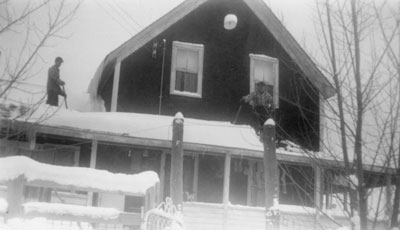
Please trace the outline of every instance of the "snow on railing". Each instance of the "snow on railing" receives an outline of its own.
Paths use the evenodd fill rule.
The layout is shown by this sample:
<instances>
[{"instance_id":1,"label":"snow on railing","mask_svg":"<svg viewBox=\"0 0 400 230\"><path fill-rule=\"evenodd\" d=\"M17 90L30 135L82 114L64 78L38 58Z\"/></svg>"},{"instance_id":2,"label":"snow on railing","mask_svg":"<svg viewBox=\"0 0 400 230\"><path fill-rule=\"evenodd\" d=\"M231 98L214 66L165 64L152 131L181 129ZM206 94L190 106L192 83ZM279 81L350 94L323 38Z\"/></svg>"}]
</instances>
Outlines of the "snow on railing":
<instances>
[{"instance_id":1,"label":"snow on railing","mask_svg":"<svg viewBox=\"0 0 400 230\"><path fill-rule=\"evenodd\" d=\"M55 189L89 192L110 193L124 195L130 195L143 197L144 201L144 206L142 210L145 212L156 206L159 202L159 182L158 175L154 172L150 171L133 175L111 173L107 171L87 168L58 166L40 163L26 157L18 156L0 158L0 183L7 185L7 201L0 200L0 217L3 216L8 220L18 218L28 219L42 217L51 220L77 222L135 226L140 226L143 220L144 213L131 213L121 212L113 208L95 207L91 207L76 205L62 203L58 204L46 202L31 202L25 203L24 192L26 186L30 186Z\"/></svg>"},{"instance_id":2,"label":"snow on railing","mask_svg":"<svg viewBox=\"0 0 400 230\"><path fill-rule=\"evenodd\" d=\"M146 213L143 224L141 230L159 230L161 229L166 230L183 230L185 229L184 225L182 212L179 207L175 206L171 198L167 197L165 202L160 203L156 208L150 210Z\"/></svg>"},{"instance_id":3,"label":"snow on railing","mask_svg":"<svg viewBox=\"0 0 400 230\"><path fill-rule=\"evenodd\" d=\"M2 198L0 198L0 215L3 214L5 214L6 213L8 208L8 204L6 200Z\"/></svg>"},{"instance_id":4,"label":"snow on railing","mask_svg":"<svg viewBox=\"0 0 400 230\"><path fill-rule=\"evenodd\" d=\"M119 193L123 193L127 195L132 195L143 196L148 189L156 185L159 181L158 174L152 171L148 171L132 175L118 173L116 174L103 170L80 167L71 167L51 165L38 162L23 156L13 156L9 157L0 158L0 183L13 180L22 175L28 183L41 184L44 180L47 183L52 183L52 187L78 187L84 190L93 191L100 190L106 192Z\"/></svg>"}]
</instances>

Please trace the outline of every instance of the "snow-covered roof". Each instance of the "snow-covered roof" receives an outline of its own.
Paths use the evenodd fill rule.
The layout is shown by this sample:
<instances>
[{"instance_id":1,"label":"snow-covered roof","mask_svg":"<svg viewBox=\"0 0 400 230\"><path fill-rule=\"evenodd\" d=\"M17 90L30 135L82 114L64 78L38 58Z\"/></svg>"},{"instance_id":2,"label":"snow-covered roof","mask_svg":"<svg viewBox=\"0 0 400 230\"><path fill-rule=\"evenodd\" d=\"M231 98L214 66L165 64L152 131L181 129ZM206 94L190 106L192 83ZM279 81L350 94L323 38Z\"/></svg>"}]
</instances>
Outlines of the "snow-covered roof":
<instances>
[{"instance_id":1,"label":"snow-covered roof","mask_svg":"<svg viewBox=\"0 0 400 230\"><path fill-rule=\"evenodd\" d=\"M154 186L159 180L157 173L151 171L147 171L137 174L131 175L118 173L118 174L111 173L105 170L101 170L81 167L73 167L59 166L41 163L24 156L13 156L0 158L0 182L4 182L12 180L22 176L29 182L44 181L63 186L70 186L87 190L99 190L107 192L120 193L125 193L133 195L144 195L148 189Z\"/></svg>"},{"instance_id":2,"label":"snow-covered roof","mask_svg":"<svg viewBox=\"0 0 400 230\"><path fill-rule=\"evenodd\" d=\"M42 119L41 125L70 128L95 132L107 133L111 133L115 135L157 140L172 141L172 124L175 117L169 116L133 113L109 112L89 112L85 113L49 106L45 106L39 108L27 121L35 122ZM250 126L244 125L235 125L228 122L209 121L196 119L184 118L184 135L183 139L185 143L192 143L216 146L236 148L260 151L263 151L263 146L258 137Z\"/></svg>"},{"instance_id":3,"label":"snow-covered roof","mask_svg":"<svg viewBox=\"0 0 400 230\"><path fill-rule=\"evenodd\" d=\"M84 138L89 139L95 139L102 141L163 148L170 148L172 139L172 125L174 117L170 116L146 114L113 112L81 112L69 110L62 107L56 107L45 105L41 105L32 113L27 113L22 116L18 115L20 108L11 106L14 110L5 112L7 120L15 120L23 121L23 125L29 124L39 132L58 135ZM221 153L259 158L263 158L264 151L264 147L252 127L245 125L235 125L228 122L212 121L188 118L184 118L184 127L183 146L185 150L192 151ZM340 156L334 156L320 152L316 152L308 151L292 142L288 141L283 141L285 147L277 148L277 159L283 161L289 161L301 163L312 163L316 160L329 160L336 164L340 163ZM366 169L381 172L381 168L373 168L366 165ZM0 105L0 117L3 116L2 111Z\"/></svg>"},{"instance_id":4,"label":"snow-covered roof","mask_svg":"<svg viewBox=\"0 0 400 230\"><path fill-rule=\"evenodd\" d=\"M81 112L69 110L62 107L55 107L46 105L42 105L37 108L33 114L28 113L23 116L19 116L14 112L8 119L15 119L36 125L33 127L42 132L48 131L53 128L57 134L68 136L68 132L72 130L71 135L76 135L76 131L86 134L89 133L107 135L104 141L111 141L110 137L116 137L111 140L117 141L123 138L128 138L131 144L135 144L134 140L141 140L149 145L158 142L163 143L162 147L170 147L172 139L172 124L175 117L169 116L133 113L109 112ZM247 125L235 125L228 122L212 121L188 118L184 118L184 149L211 152L230 153L236 155L245 155L258 158L262 158L264 149L263 145L256 134L253 128ZM277 149L278 153L289 156L308 157L309 155L300 148L292 148L288 147L284 149Z\"/></svg>"}]
</instances>

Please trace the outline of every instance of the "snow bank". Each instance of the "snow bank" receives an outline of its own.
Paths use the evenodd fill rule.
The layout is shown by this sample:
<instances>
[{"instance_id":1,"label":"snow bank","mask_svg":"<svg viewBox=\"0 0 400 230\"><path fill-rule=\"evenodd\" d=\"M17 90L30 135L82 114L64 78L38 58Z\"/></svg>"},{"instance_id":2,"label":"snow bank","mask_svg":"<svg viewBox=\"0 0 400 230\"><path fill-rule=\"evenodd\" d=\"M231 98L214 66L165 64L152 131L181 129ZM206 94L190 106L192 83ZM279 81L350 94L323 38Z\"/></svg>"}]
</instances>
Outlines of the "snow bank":
<instances>
[{"instance_id":1,"label":"snow bank","mask_svg":"<svg viewBox=\"0 0 400 230\"><path fill-rule=\"evenodd\" d=\"M111 208L94 207L63 204L50 203L35 202L31 202L23 204L24 211L25 215L33 212L37 212L42 214L46 214L51 213L57 215L71 215L75 216L86 217L94 219L103 219L107 220L119 218L118 217L120 213L117 209Z\"/></svg>"},{"instance_id":2,"label":"snow bank","mask_svg":"<svg viewBox=\"0 0 400 230\"><path fill-rule=\"evenodd\" d=\"M28 182L35 180L41 180L53 182L62 185L73 186L90 189L95 189L112 192L122 192L140 195L144 195L147 189L155 185L159 180L157 173L152 171L148 171L133 175L121 174L114 174L104 170L99 170L90 168L58 166L40 163L23 156L14 156L10 157L0 158L0 181L7 181L12 180L20 176L24 176Z\"/></svg>"},{"instance_id":3,"label":"snow bank","mask_svg":"<svg viewBox=\"0 0 400 230\"><path fill-rule=\"evenodd\" d=\"M12 218L7 221L7 224L0 224L0 230L92 230L93 228L91 224L87 223L81 223L79 224L75 222L50 221L44 218L23 219L19 218Z\"/></svg>"}]
</instances>

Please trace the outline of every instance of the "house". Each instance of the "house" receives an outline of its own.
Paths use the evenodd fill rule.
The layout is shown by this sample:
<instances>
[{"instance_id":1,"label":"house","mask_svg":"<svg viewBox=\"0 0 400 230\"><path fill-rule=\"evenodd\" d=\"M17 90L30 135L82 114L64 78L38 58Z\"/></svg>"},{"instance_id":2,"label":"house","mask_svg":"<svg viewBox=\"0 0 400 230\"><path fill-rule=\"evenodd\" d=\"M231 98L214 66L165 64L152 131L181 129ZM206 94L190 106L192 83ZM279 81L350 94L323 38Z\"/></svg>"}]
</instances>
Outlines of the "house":
<instances>
[{"instance_id":1,"label":"house","mask_svg":"<svg viewBox=\"0 0 400 230\"><path fill-rule=\"evenodd\" d=\"M218 0L216 1L186 1L107 55L93 79L89 88L90 93L103 99L108 111L145 113L150 114L173 115L180 110L186 117L223 121L233 121L238 110L240 99L254 89L254 81L262 80L274 86L275 105L278 109L276 116L279 125L278 138L295 140L309 149L318 150L319 140L319 98L328 98L334 94L333 88L316 66L263 1L228 1ZM224 20L226 15L234 15L237 20L236 28L224 29ZM246 109L239 114L237 124L249 124L251 111ZM165 58L162 54L165 47ZM185 86L182 79L186 79Z\"/></svg>"},{"instance_id":2,"label":"house","mask_svg":"<svg viewBox=\"0 0 400 230\"><path fill-rule=\"evenodd\" d=\"M333 221L330 215L319 215L315 208L329 207L331 195L345 192L339 183L330 183L340 177L343 163L323 153L320 138L323 128L323 100L334 95L334 89L313 62L262 0L187 0L107 55L92 80L89 89L92 97L105 102L107 113L101 112L81 113L42 107L31 116L24 118L2 120L2 153L16 152L47 163L83 166L106 170L116 173L137 173L148 169L157 172L160 178L161 196L170 196L172 122L177 111L184 115L183 152L183 215L188 229L232 229L248 227L255 229L265 229L265 219L263 169L263 146L256 132L251 128L256 126L250 106L240 104L241 98L254 90L256 82L262 81L268 85L275 109L276 133L278 141L276 152L279 163L279 201L281 205L281 228L310 229L348 225L344 218ZM128 196L112 196L105 194L95 194L89 203L136 212L142 204L137 198ZM366 164L367 182L371 187L384 184L389 172L378 166L371 167Z\"/></svg>"}]
</instances>

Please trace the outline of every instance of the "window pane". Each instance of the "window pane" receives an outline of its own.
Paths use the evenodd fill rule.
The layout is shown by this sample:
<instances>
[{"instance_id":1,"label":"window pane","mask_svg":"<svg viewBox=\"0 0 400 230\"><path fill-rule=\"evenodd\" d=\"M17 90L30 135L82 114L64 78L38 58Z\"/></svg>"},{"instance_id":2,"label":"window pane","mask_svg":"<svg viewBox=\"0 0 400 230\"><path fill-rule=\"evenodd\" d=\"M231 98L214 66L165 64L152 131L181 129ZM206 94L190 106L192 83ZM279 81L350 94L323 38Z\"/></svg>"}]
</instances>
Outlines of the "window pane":
<instances>
[{"instance_id":1,"label":"window pane","mask_svg":"<svg viewBox=\"0 0 400 230\"><path fill-rule=\"evenodd\" d=\"M199 202L216 203L222 203L223 186L224 176L224 158L220 156L204 155L199 155L199 171L198 184L202 186L198 187L197 197Z\"/></svg>"},{"instance_id":2,"label":"window pane","mask_svg":"<svg viewBox=\"0 0 400 230\"><path fill-rule=\"evenodd\" d=\"M198 52L191 50L178 49L177 54L177 61L176 68L180 70L182 70L193 73L197 73L198 71Z\"/></svg>"},{"instance_id":3,"label":"window pane","mask_svg":"<svg viewBox=\"0 0 400 230\"><path fill-rule=\"evenodd\" d=\"M175 90L180 91L196 93L197 91L197 74L180 71L176 71L176 79Z\"/></svg>"},{"instance_id":4,"label":"window pane","mask_svg":"<svg viewBox=\"0 0 400 230\"><path fill-rule=\"evenodd\" d=\"M263 81L267 83L274 84L275 79L274 78L273 63L265 61L256 60L254 63L254 80Z\"/></svg>"},{"instance_id":5,"label":"window pane","mask_svg":"<svg viewBox=\"0 0 400 230\"><path fill-rule=\"evenodd\" d=\"M183 91L184 79L184 72L180 71L176 71L176 77L175 90L179 91Z\"/></svg>"}]
</instances>

